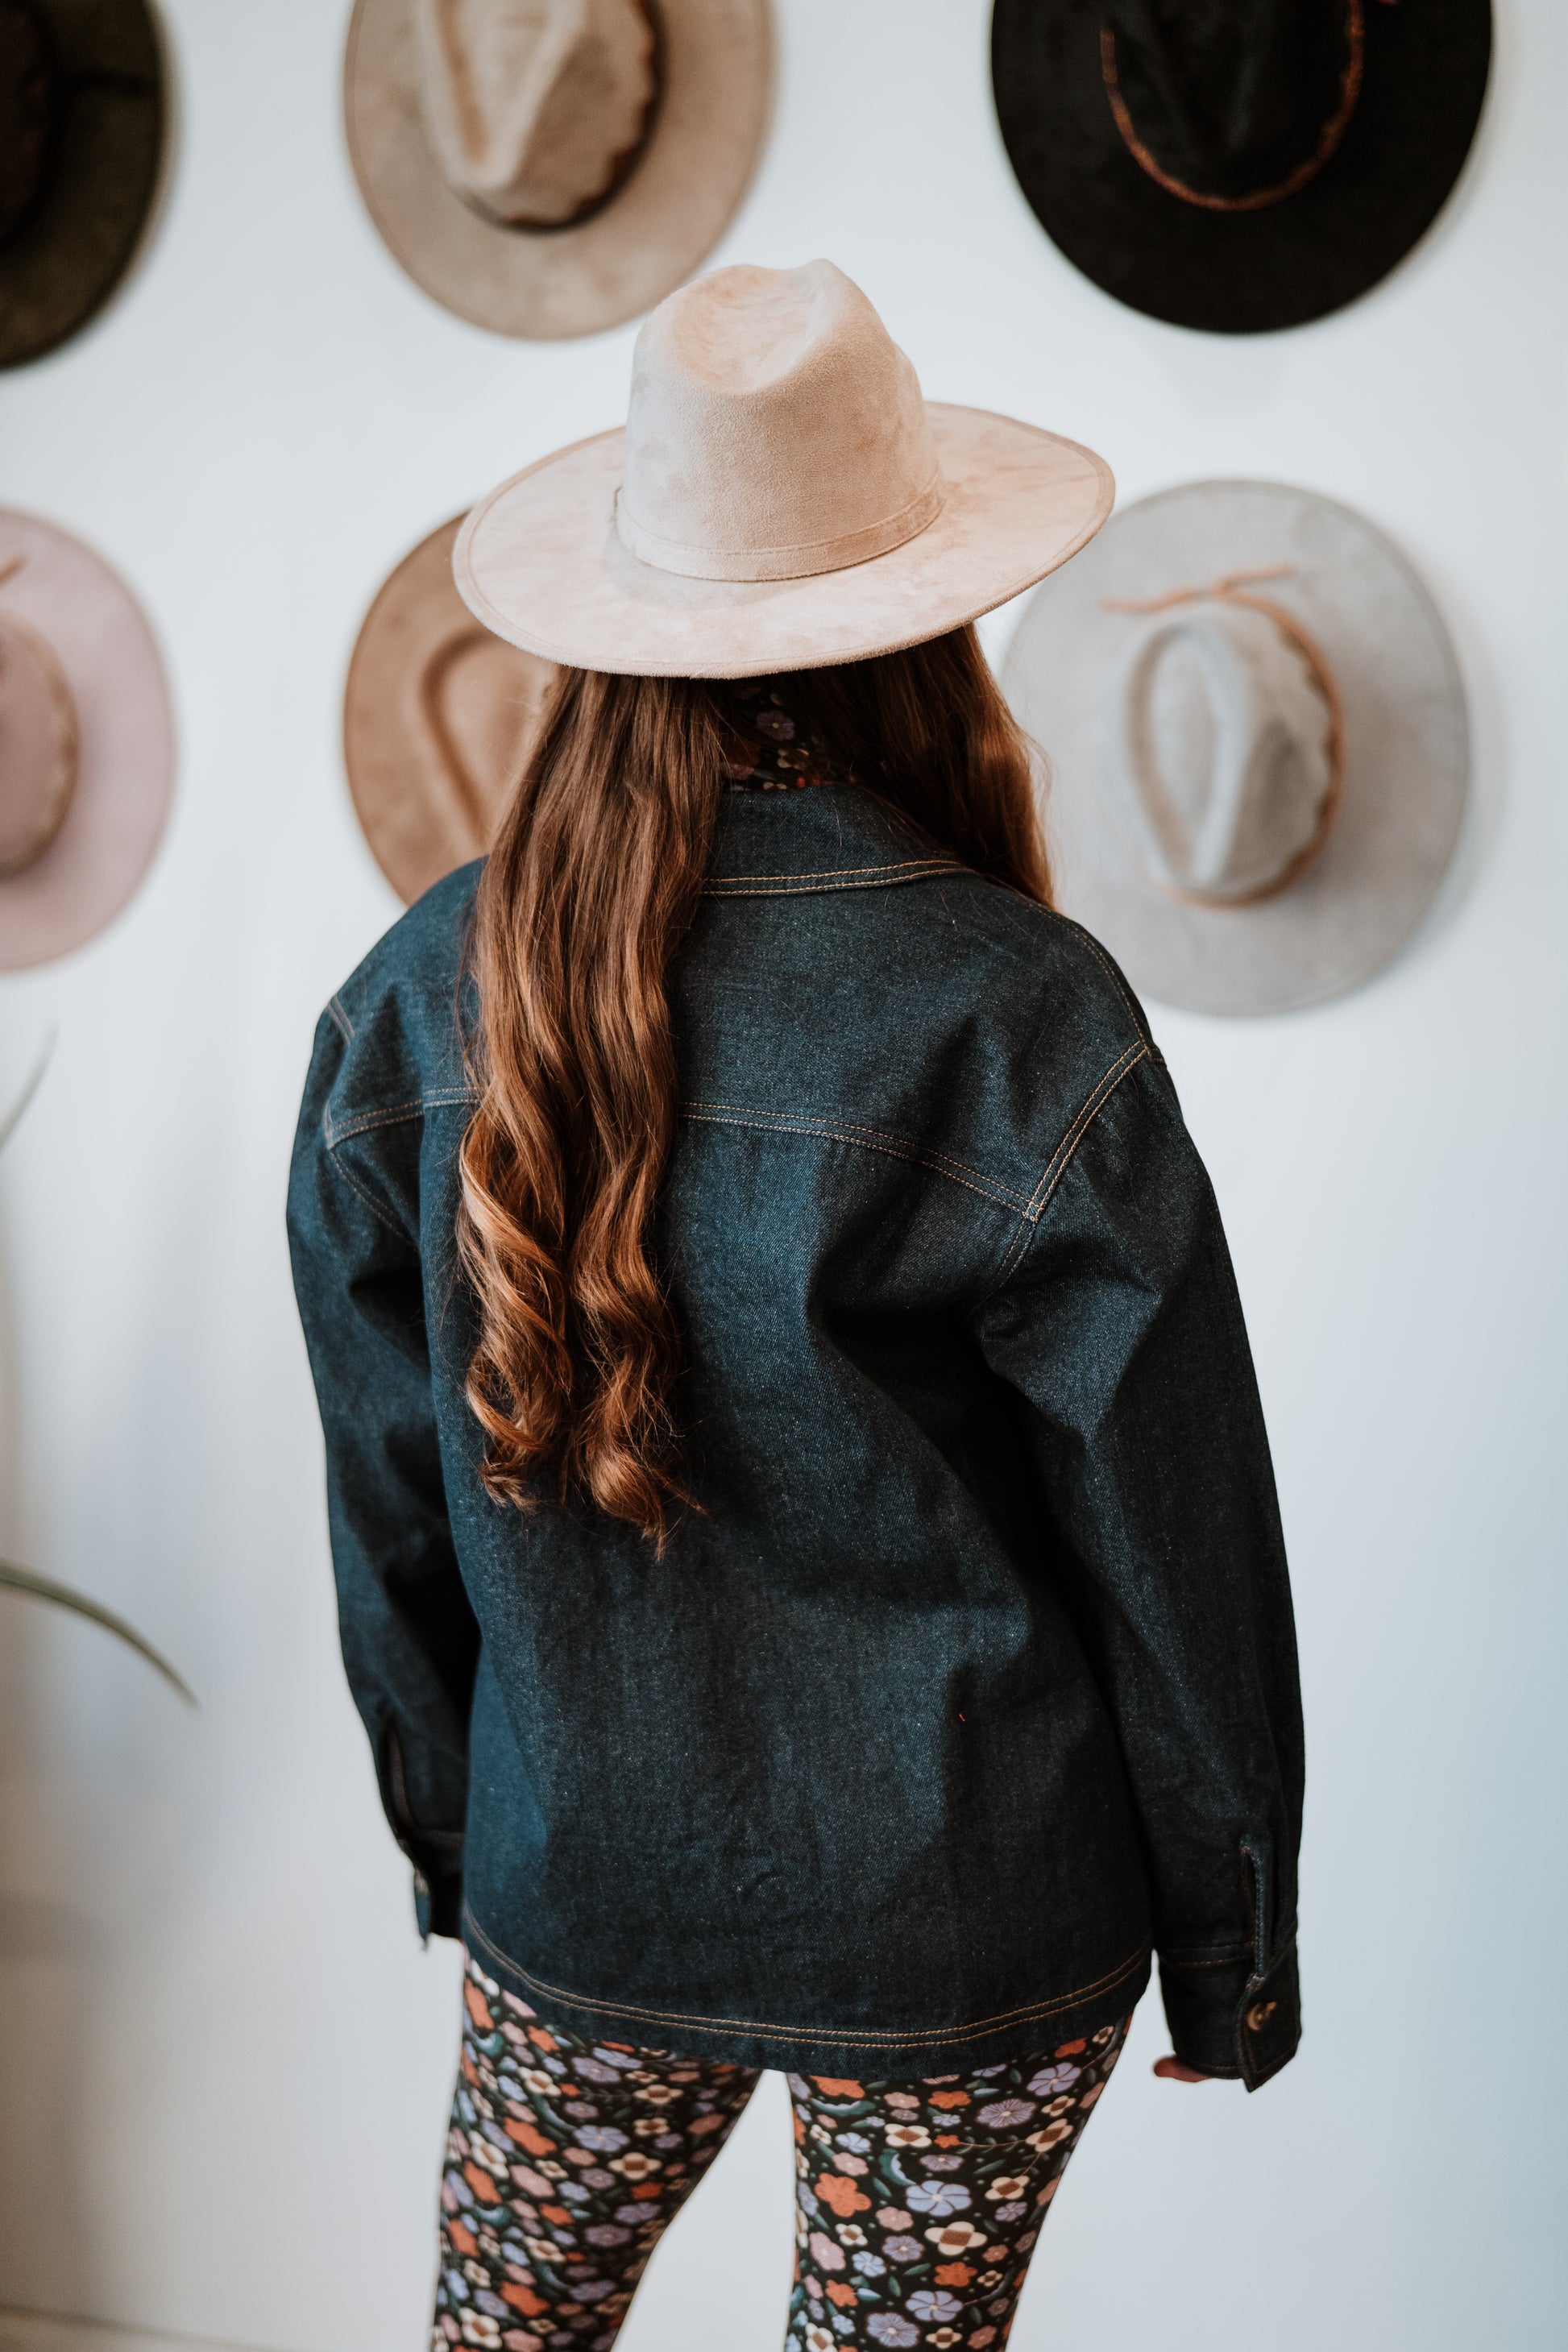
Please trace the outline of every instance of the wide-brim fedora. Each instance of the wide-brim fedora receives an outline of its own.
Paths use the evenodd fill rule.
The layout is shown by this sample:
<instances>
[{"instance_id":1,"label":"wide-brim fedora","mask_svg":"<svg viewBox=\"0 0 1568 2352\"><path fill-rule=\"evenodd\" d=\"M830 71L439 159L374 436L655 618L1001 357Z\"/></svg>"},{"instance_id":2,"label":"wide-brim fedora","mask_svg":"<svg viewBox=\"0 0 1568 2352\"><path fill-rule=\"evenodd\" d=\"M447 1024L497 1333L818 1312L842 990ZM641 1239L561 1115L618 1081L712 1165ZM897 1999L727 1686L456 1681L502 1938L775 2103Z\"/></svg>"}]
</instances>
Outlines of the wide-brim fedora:
<instances>
[{"instance_id":1,"label":"wide-brim fedora","mask_svg":"<svg viewBox=\"0 0 1568 2352\"><path fill-rule=\"evenodd\" d=\"M535 738L556 673L552 666L506 644L477 622L458 593L452 576L452 553L461 515L431 532L395 566L376 593L361 627L348 670L343 711L343 754L353 801L368 844L388 881L407 904L456 867L489 852L497 825Z\"/></svg>"},{"instance_id":2,"label":"wide-brim fedora","mask_svg":"<svg viewBox=\"0 0 1568 2352\"><path fill-rule=\"evenodd\" d=\"M1111 510L1114 480L1097 454L1037 425L982 410L922 401L913 371L859 289L826 261L795 270L722 269L670 298L648 320L637 342L629 423L541 458L480 500L458 534L453 566L462 597L485 625L510 642L562 665L631 674L736 677L844 663L905 648L969 622L1039 581L1089 541Z\"/></svg>"},{"instance_id":3,"label":"wide-brim fedora","mask_svg":"<svg viewBox=\"0 0 1568 2352\"><path fill-rule=\"evenodd\" d=\"M0 509L0 604L37 632L59 667L74 709L77 757L75 782L63 819L46 849L19 871L0 877L0 970L37 965L75 949L100 932L130 899L152 861L166 821L174 778L174 729L163 666L148 624L129 588L94 551L53 523L13 510Z\"/></svg>"},{"instance_id":4,"label":"wide-brim fedora","mask_svg":"<svg viewBox=\"0 0 1568 2352\"><path fill-rule=\"evenodd\" d=\"M101 310L130 268L145 239L161 190L166 155L168 111L162 42L145 0L5 0L0 30L0 70L9 78L4 98L5 155L0 180L0 368L26 364L66 342Z\"/></svg>"},{"instance_id":5,"label":"wide-brim fedora","mask_svg":"<svg viewBox=\"0 0 1568 2352\"><path fill-rule=\"evenodd\" d=\"M1000 130L1019 185L1042 226L1068 260L1109 294L1155 318L1194 329L1239 334L1294 327L1343 308L1381 280L1421 238L1447 198L1472 143L1489 78L1491 0L1344 0L1355 31L1354 81L1342 130L1300 186L1258 190L1237 204L1176 193L1130 119L1121 127L1108 82L1115 0L994 0L992 76ZM1247 28L1250 12L1237 8L1231 20Z\"/></svg>"},{"instance_id":6,"label":"wide-brim fedora","mask_svg":"<svg viewBox=\"0 0 1568 2352\"><path fill-rule=\"evenodd\" d=\"M413 0L356 0L344 59L345 121L351 160L363 199L383 240L411 278L445 308L482 329L523 339L553 340L590 334L619 324L650 308L697 269L722 235L747 190L762 151L773 103L773 33L770 0L657 0L661 89L647 138L626 183L599 208L574 226L520 229L486 217L454 192L428 136L421 100Z\"/></svg>"},{"instance_id":7,"label":"wide-brim fedora","mask_svg":"<svg viewBox=\"0 0 1568 2352\"><path fill-rule=\"evenodd\" d=\"M1139 991L1173 1006L1222 1015L1280 1013L1328 1000L1365 982L1394 957L1425 914L1451 860L1464 812L1468 761L1467 707L1453 649L1437 608L1401 552L1363 516L1316 492L1275 483L1219 480L1179 486L1125 507L1070 572L1045 584L1025 607L1002 669L1004 690L1049 763L1046 811L1062 907L1110 948ZM1274 888L1218 904L1165 887L1140 858L1119 815L1107 708L1152 615L1189 613L1213 595L1276 611L1295 646L1307 649L1332 705L1335 780L1321 826Z\"/></svg>"}]
</instances>

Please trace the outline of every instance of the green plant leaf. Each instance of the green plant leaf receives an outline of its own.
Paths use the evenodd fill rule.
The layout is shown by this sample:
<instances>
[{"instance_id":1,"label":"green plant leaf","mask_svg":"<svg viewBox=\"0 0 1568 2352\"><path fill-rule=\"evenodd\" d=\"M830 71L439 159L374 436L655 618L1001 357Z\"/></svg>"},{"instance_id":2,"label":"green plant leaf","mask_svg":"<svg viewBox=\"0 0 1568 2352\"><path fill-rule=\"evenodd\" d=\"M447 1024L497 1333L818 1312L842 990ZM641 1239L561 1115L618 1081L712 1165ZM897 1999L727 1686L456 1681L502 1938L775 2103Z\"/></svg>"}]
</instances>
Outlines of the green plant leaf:
<instances>
[{"instance_id":1,"label":"green plant leaf","mask_svg":"<svg viewBox=\"0 0 1568 2352\"><path fill-rule=\"evenodd\" d=\"M0 1586L54 1603L104 1626L150 1662L192 1706L199 1704L191 1689L170 1664L125 1621L108 1609L62 1585L7 1561L0 1560Z\"/></svg>"}]
</instances>

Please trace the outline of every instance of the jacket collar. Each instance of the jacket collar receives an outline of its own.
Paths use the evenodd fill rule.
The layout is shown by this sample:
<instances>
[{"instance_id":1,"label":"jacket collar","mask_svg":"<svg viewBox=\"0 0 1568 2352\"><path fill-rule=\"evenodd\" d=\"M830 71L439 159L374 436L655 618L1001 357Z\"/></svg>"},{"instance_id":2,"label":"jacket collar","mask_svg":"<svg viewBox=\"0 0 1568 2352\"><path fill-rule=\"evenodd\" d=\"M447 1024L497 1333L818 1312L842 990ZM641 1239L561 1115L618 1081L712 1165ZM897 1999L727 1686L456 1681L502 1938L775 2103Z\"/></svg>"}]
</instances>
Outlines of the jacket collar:
<instances>
[{"instance_id":1,"label":"jacket collar","mask_svg":"<svg viewBox=\"0 0 1568 2352\"><path fill-rule=\"evenodd\" d=\"M717 896L773 896L888 887L961 869L961 864L862 789L850 784L817 784L794 791L728 793L723 797L706 894Z\"/></svg>"}]
</instances>

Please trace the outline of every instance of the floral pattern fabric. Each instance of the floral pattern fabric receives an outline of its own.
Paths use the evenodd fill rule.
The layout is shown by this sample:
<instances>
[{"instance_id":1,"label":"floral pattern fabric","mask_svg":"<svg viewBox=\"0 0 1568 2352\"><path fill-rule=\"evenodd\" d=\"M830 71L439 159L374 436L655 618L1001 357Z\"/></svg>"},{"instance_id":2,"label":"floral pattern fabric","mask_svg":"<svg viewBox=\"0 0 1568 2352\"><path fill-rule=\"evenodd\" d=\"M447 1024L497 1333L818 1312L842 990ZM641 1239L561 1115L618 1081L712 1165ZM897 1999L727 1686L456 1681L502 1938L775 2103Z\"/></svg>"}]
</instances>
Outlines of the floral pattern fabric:
<instances>
[{"instance_id":1,"label":"floral pattern fabric","mask_svg":"<svg viewBox=\"0 0 1568 2352\"><path fill-rule=\"evenodd\" d=\"M468 1959L464 1981L465 2027L442 2190L433 2352L474 2346L484 2352L608 2352L658 2238L733 2128L760 2076L751 2068L580 2038L544 2022ZM837 2347L999 2347L1005 2342L1046 2210L1122 2045L1127 2021L1043 2055L926 2081L902 2083L789 2077L797 2147L797 2263L787 2337L788 2352L837 2352Z\"/></svg>"},{"instance_id":2,"label":"floral pattern fabric","mask_svg":"<svg viewBox=\"0 0 1568 2352\"><path fill-rule=\"evenodd\" d=\"M713 691L724 737L724 772L731 791L777 791L845 781L824 740L788 709L775 680L764 677L714 683Z\"/></svg>"}]
</instances>

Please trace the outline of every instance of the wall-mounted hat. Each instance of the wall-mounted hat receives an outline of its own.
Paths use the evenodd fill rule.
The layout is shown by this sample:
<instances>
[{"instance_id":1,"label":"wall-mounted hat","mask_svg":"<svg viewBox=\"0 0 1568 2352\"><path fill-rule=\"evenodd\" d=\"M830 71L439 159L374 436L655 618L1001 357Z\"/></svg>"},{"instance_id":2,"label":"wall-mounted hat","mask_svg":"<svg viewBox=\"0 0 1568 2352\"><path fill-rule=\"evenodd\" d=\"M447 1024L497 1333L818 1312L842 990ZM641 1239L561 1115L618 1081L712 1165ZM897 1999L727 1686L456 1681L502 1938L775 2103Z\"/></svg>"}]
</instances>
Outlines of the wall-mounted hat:
<instances>
[{"instance_id":1,"label":"wall-mounted hat","mask_svg":"<svg viewBox=\"0 0 1568 2352\"><path fill-rule=\"evenodd\" d=\"M718 241L742 197L761 151L771 103L772 37L767 0L355 0L345 63L345 112L353 166L374 221L395 257L426 291L462 318L500 333L539 340L584 335L613 326L652 306L693 271Z\"/></svg>"},{"instance_id":2,"label":"wall-mounted hat","mask_svg":"<svg viewBox=\"0 0 1568 2352\"><path fill-rule=\"evenodd\" d=\"M1007 601L1064 562L1101 527L1114 498L1110 471L1095 453L1030 424L975 409L924 401L914 370L860 289L827 260L786 271L739 266L716 271L666 299L637 337L627 425L552 453L500 486L475 507L458 539L453 571L464 599L484 625L512 643L566 665L622 673L732 677L851 661L929 640Z\"/></svg>"},{"instance_id":3,"label":"wall-mounted hat","mask_svg":"<svg viewBox=\"0 0 1568 2352\"><path fill-rule=\"evenodd\" d=\"M1010 648L1002 678L1015 710L1051 761L1047 817L1063 907L1110 946L1139 990L1173 1005L1215 1013L1273 1013L1320 1002L1363 982L1393 957L1428 906L1454 851L1468 780L1468 726L1462 688L1443 622L1403 556L1363 518L1322 496L1277 484L1216 481L1168 490L1124 509L1076 564L1030 599Z\"/></svg>"},{"instance_id":4,"label":"wall-mounted hat","mask_svg":"<svg viewBox=\"0 0 1568 2352\"><path fill-rule=\"evenodd\" d=\"M1080 270L1117 299L1165 321L1218 332L1251 332L1299 325L1348 304L1387 274L1429 226L1459 173L1478 122L1490 63L1490 0L994 0L992 72L1001 131L1022 190L1048 235Z\"/></svg>"},{"instance_id":5,"label":"wall-mounted hat","mask_svg":"<svg viewBox=\"0 0 1568 2352\"><path fill-rule=\"evenodd\" d=\"M351 659L344 703L344 751L351 792L364 833L382 871L408 904L449 871L488 851L499 820L534 740L556 671L554 666L504 643L478 623L458 593L452 576L452 554L460 515L430 534L398 564L380 589L363 622Z\"/></svg>"},{"instance_id":6,"label":"wall-mounted hat","mask_svg":"<svg viewBox=\"0 0 1568 2352\"><path fill-rule=\"evenodd\" d=\"M36 518L0 509L0 971L42 963L83 943L105 926L131 896L147 868L163 830L174 777L173 726L163 666L148 625L130 592L102 560L70 534Z\"/></svg>"},{"instance_id":7,"label":"wall-mounted hat","mask_svg":"<svg viewBox=\"0 0 1568 2352\"><path fill-rule=\"evenodd\" d=\"M47 352L73 334L100 309L128 269L143 237L158 192L164 152L166 109L160 44L144 0L0 0L0 367L16 366Z\"/></svg>"}]
</instances>

